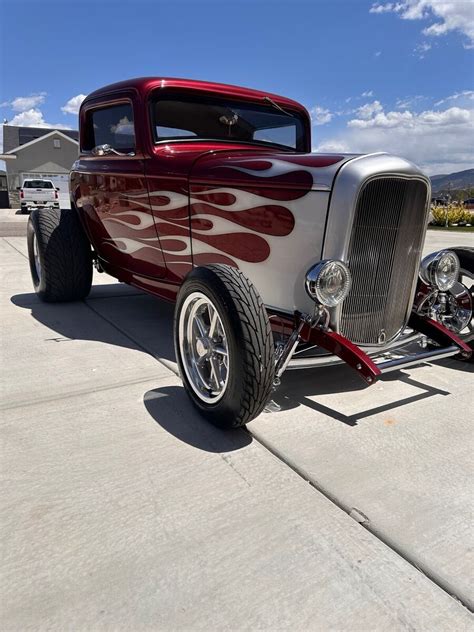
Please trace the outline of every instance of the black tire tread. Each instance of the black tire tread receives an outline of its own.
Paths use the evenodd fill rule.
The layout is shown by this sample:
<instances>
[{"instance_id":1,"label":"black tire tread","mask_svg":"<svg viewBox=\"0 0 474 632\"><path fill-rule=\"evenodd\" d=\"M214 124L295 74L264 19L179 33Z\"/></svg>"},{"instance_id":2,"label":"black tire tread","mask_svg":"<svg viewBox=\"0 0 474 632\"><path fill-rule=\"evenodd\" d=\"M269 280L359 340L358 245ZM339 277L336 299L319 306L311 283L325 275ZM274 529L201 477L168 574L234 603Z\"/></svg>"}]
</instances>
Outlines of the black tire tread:
<instances>
[{"instance_id":1,"label":"black tire tread","mask_svg":"<svg viewBox=\"0 0 474 632\"><path fill-rule=\"evenodd\" d=\"M59 302L79 300L84 298L89 294L92 282L92 255L90 245L74 209L45 209L32 211L29 219L35 232L42 261L42 274L44 281L44 288L40 294L42 299L48 302Z\"/></svg>"},{"instance_id":2,"label":"black tire tread","mask_svg":"<svg viewBox=\"0 0 474 632\"><path fill-rule=\"evenodd\" d=\"M270 396L274 378L274 354L273 337L267 313L260 296L254 286L241 271L229 266L217 265L209 267L215 271L225 283L234 301L241 322L245 344L245 385L243 393L243 404L240 417L235 422L237 426L243 425L260 414L267 403Z\"/></svg>"},{"instance_id":3,"label":"black tire tread","mask_svg":"<svg viewBox=\"0 0 474 632\"><path fill-rule=\"evenodd\" d=\"M243 384L240 396L240 404L233 419L227 419L218 424L222 427L229 428L236 428L245 425L260 414L270 398L274 377L274 352L273 337L267 313L262 300L254 285L241 271L233 267L221 264L206 265L206 270L213 272L223 286L224 294L229 296L235 310L240 329L238 337L242 345L243 369Z\"/></svg>"}]
</instances>

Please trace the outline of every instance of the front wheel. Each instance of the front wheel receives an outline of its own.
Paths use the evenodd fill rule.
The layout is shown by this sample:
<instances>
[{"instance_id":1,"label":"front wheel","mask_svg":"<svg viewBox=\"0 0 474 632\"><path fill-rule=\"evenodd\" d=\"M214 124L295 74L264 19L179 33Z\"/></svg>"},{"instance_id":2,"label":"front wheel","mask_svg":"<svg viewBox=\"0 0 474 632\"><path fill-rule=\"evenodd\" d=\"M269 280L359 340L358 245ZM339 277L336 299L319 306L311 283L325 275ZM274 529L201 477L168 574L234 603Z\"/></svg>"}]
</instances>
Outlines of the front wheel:
<instances>
[{"instance_id":1,"label":"front wheel","mask_svg":"<svg viewBox=\"0 0 474 632\"><path fill-rule=\"evenodd\" d=\"M175 310L174 329L175 347L180 373L187 392L196 408L212 423L223 428L235 428L244 425L260 414L270 397L274 376L274 354L273 339L267 313L260 297L252 283L238 270L226 265L213 265L194 269L188 276L179 293Z\"/></svg>"},{"instance_id":2,"label":"front wheel","mask_svg":"<svg viewBox=\"0 0 474 632\"><path fill-rule=\"evenodd\" d=\"M466 247L455 247L449 249L457 254L460 264L460 268L458 282L465 290L470 298L471 316L469 320L463 325L465 325L458 333L459 337L470 346L473 352L468 362L474 363L474 322L472 315L472 310L474 307L474 248ZM457 301L459 298L453 289L452 293ZM458 294L463 295L464 291Z\"/></svg>"},{"instance_id":3,"label":"front wheel","mask_svg":"<svg viewBox=\"0 0 474 632\"><path fill-rule=\"evenodd\" d=\"M435 295L432 306L436 319L453 332L474 351L474 323L473 318L474 296L474 249L467 247L456 247L447 249L457 254L460 264L459 276L453 286L446 292ZM466 360L462 354L458 354L455 358L462 361ZM467 361L472 363L474 359L474 352Z\"/></svg>"}]
</instances>

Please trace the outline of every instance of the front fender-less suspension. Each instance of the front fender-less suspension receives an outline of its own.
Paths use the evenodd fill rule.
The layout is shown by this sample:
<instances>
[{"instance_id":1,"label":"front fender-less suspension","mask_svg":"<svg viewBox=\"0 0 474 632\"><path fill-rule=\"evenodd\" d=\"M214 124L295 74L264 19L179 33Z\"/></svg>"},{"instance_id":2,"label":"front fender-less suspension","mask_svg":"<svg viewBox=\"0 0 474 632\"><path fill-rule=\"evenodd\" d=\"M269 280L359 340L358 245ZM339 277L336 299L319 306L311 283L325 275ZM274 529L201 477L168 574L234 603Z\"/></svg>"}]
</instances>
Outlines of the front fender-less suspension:
<instances>
[{"instance_id":1,"label":"front fender-less suspension","mask_svg":"<svg viewBox=\"0 0 474 632\"><path fill-rule=\"evenodd\" d=\"M295 312L294 320L279 316L285 327L292 327L292 331L277 360L275 371L275 385L278 385L281 378L300 342L315 345L338 357L357 372L368 385L373 385L382 374L416 365L424 362L437 360L455 355L460 353L464 358L469 358L472 352L469 346L464 343L459 337L441 324L426 317L413 313L408 322L408 326L440 345L438 349L414 354L392 360L386 360L376 363L359 347L342 335L318 324L318 321L306 314Z\"/></svg>"}]
</instances>

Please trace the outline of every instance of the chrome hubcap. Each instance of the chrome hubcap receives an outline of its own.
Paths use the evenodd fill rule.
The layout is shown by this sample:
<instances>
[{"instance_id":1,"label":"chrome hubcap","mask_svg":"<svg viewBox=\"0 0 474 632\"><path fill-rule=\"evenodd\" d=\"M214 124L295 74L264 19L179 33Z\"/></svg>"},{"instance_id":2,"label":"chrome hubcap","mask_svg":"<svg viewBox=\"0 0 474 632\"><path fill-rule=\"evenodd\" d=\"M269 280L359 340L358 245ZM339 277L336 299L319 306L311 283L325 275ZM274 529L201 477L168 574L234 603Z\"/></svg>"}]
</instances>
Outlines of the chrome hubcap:
<instances>
[{"instance_id":1,"label":"chrome hubcap","mask_svg":"<svg viewBox=\"0 0 474 632\"><path fill-rule=\"evenodd\" d=\"M201 292L194 292L187 297L181 308L178 325L178 333L179 349L184 370L191 386L198 397L206 403L216 403L222 398L228 385L229 369L229 353L226 333L220 315L211 300Z\"/></svg>"},{"instance_id":2,"label":"chrome hubcap","mask_svg":"<svg viewBox=\"0 0 474 632\"><path fill-rule=\"evenodd\" d=\"M38 279L38 281L41 281L41 264L39 254L37 238L35 233L33 233L33 243L34 261L36 272Z\"/></svg>"}]
</instances>

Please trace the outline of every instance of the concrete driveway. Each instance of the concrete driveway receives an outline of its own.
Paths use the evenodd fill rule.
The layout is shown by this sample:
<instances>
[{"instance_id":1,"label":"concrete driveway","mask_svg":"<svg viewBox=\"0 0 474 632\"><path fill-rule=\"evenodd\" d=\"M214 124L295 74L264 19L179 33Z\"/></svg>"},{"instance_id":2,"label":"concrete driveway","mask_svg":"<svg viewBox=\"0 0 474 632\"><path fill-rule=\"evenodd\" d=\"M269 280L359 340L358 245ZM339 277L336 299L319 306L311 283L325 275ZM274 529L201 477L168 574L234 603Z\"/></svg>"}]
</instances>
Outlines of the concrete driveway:
<instances>
[{"instance_id":1,"label":"concrete driveway","mask_svg":"<svg viewBox=\"0 0 474 632\"><path fill-rule=\"evenodd\" d=\"M8 236L0 238L2 345L2 575L1 628L7 630L242 630L472 630L472 544L473 475L472 374L468 365L449 360L393 374L367 389L344 367L287 373L277 397L282 412L263 414L244 430L224 434L206 424L191 408L177 376L171 337L172 306L96 274L93 291L87 301L61 305L41 304L31 290L24 238L8 226ZM473 234L428 232L427 250L458 244L474 245Z\"/></svg>"}]
</instances>

